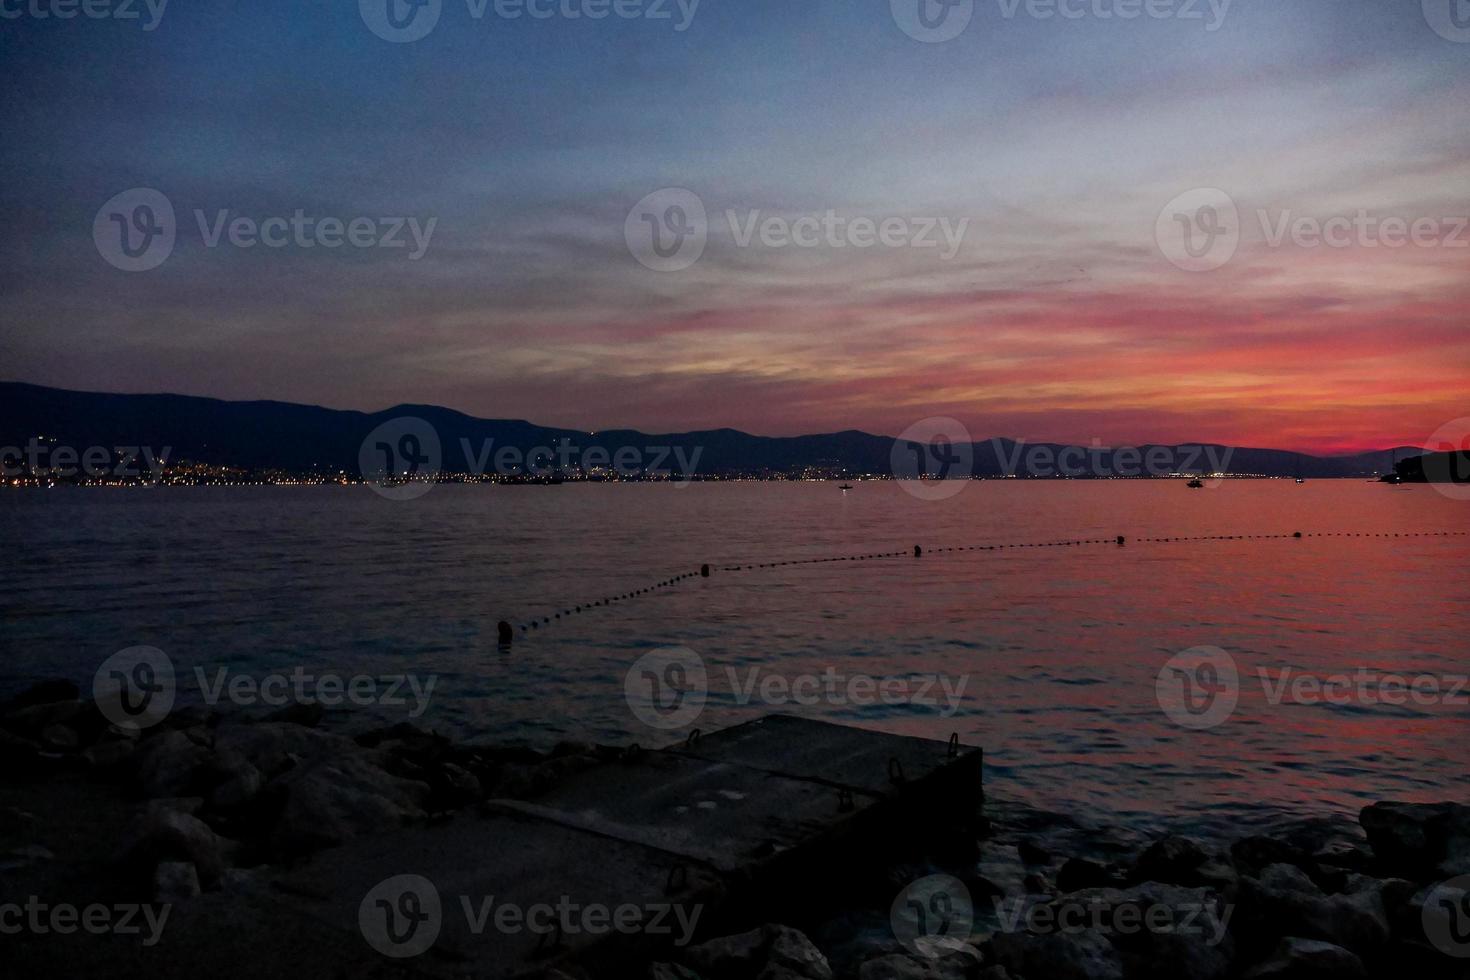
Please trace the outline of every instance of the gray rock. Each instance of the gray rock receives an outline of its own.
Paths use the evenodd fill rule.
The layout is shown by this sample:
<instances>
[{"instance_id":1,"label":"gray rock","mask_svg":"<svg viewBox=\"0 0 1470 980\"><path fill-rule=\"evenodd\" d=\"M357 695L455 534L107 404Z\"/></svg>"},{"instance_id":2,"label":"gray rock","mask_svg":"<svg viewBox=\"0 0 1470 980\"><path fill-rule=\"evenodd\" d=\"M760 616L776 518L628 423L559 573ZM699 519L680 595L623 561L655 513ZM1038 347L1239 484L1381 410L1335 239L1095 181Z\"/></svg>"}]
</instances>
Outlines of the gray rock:
<instances>
[{"instance_id":1,"label":"gray rock","mask_svg":"<svg viewBox=\"0 0 1470 980\"><path fill-rule=\"evenodd\" d=\"M54 854L48 849L39 845L28 845L8 851L0 861L0 871L12 871L31 867L54 860Z\"/></svg>"},{"instance_id":2,"label":"gray rock","mask_svg":"<svg viewBox=\"0 0 1470 980\"><path fill-rule=\"evenodd\" d=\"M209 759L209 751L197 744L180 731L169 730L145 739L135 752L135 758L138 787L144 796L151 798L188 795L194 787L196 771Z\"/></svg>"},{"instance_id":3,"label":"gray rock","mask_svg":"<svg viewBox=\"0 0 1470 980\"><path fill-rule=\"evenodd\" d=\"M1423 880L1431 876L1447 877L1470 870L1470 806L1452 803L1420 804L1384 802L1368 806L1360 812L1360 821L1382 870L1399 877Z\"/></svg>"},{"instance_id":4,"label":"gray rock","mask_svg":"<svg viewBox=\"0 0 1470 980\"><path fill-rule=\"evenodd\" d=\"M1198 844L1186 838L1171 835L1153 843L1140 855L1133 869L1132 878L1135 882L1148 881L1184 885L1193 884L1192 873L1207 860L1208 855Z\"/></svg>"},{"instance_id":5,"label":"gray rock","mask_svg":"<svg viewBox=\"0 0 1470 980\"><path fill-rule=\"evenodd\" d=\"M207 888L212 888L221 880L226 867L226 844L207 824L192 815L156 806L145 812L136 826L122 854L124 862L152 869L165 862L189 862L195 870L200 883Z\"/></svg>"},{"instance_id":6,"label":"gray rock","mask_svg":"<svg viewBox=\"0 0 1470 980\"><path fill-rule=\"evenodd\" d=\"M686 950L684 956L687 964L708 980L747 980L751 977L763 977L767 980L788 980L795 977L804 980L832 980L833 974L825 957L806 936L799 931L783 925L768 924L745 933L715 939Z\"/></svg>"},{"instance_id":7,"label":"gray rock","mask_svg":"<svg viewBox=\"0 0 1470 980\"><path fill-rule=\"evenodd\" d=\"M1256 876L1266 867L1273 864L1289 864L1300 867L1310 863L1310 855L1301 849L1270 837L1252 836L1235 841L1230 848L1232 859L1237 870L1243 874Z\"/></svg>"},{"instance_id":8,"label":"gray rock","mask_svg":"<svg viewBox=\"0 0 1470 980\"><path fill-rule=\"evenodd\" d=\"M73 751L80 747L80 737L76 731L64 724L57 723L49 725L40 733L40 741L45 748L55 751Z\"/></svg>"},{"instance_id":9,"label":"gray rock","mask_svg":"<svg viewBox=\"0 0 1470 980\"><path fill-rule=\"evenodd\" d=\"M702 980L697 974L682 965L667 963L652 963L648 972L648 980Z\"/></svg>"},{"instance_id":10,"label":"gray rock","mask_svg":"<svg viewBox=\"0 0 1470 980\"><path fill-rule=\"evenodd\" d=\"M767 937L763 929L758 928L748 932L714 939L698 945L689 947L683 954L687 964L708 980L735 980L752 976L764 961Z\"/></svg>"},{"instance_id":11,"label":"gray rock","mask_svg":"<svg viewBox=\"0 0 1470 980\"><path fill-rule=\"evenodd\" d=\"M1248 877L1242 879L1239 901L1243 911L1238 920L1253 950L1268 947L1278 938L1293 937L1322 941L1370 955L1378 951L1390 936L1387 912L1380 892L1370 889L1327 896L1299 870L1287 865L1273 865L1263 870L1259 879Z\"/></svg>"},{"instance_id":12,"label":"gray rock","mask_svg":"<svg viewBox=\"0 0 1470 980\"><path fill-rule=\"evenodd\" d=\"M1027 867L1018 847L986 841L981 846L981 855L974 874L965 882L979 898L1008 895L1012 896L1026 894L1029 890L1026 885Z\"/></svg>"},{"instance_id":13,"label":"gray rock","mask_svg":"<svg viewBox=\"0 0 1470 980\"><path fill-rule=\"evenodd\" d=\"M78 686L72 681L65 679L49 679L37 683L13 699L7 707L18 709L64 701L78 701L81 695Z\"/></svg>"},{"instance_id":14,"label":"gray rock","mask_svg":"<svg viewBox=\"0 0 1470 980\"><path fill-rule=\"evenodd\" d=\"M195 867L192 863L179 861L166 861L160 863L155 870L153 884L153 893L154 901L167 904L176 904L197 897L201 892L201 884Z\"/></svg>"},{"instance_id":15,"label":"gray rock","mask_svg":"<svg viewBox=\"0 0 1470 980\"><path fill-rule=\"evenodd\" d=\"M243 762L240 768L213 789L210 794L209 801L211 808L218 810L232 810L243 806L255 798L264 785L263 777L257 768L248 762Z\"/></svg>"},{"instance_id":16,"label":"gray rock","mask_svg":"<svg viewBox=\"0 0 1470 980\"><path fill-rule=\"evenodd\" d=\"M864 962L859 969L858 980L966 980L970 962L966 957L955 955L932 959L915 957L902 954L893 954Z\"/></svg>"},{"instance_id":17,"label":"gray rock","mask_svg":"<svg viewBox=\"0 0 1470 980\"><path fill-rule=\"evenodd\" d=\"M799 976L811 980L832 980L833 974L826 958L807 936L796 929L781 925L767 925L765 929L769 937L767 955L768 963L784 967Z\"/></svg>"},{"instance_id":18,"label":"gray rock","mask_svg":"<svg viewBox=\"0 0 1470 980\"><path fill-rule=\"evenodd\" d=\"M361 754L346 754L307 761L271 782L261 793L278 805L277 816L269 836L272 846L282 855L296 855L340 843L355 836L394 829L425 817L424 805L430 792L427 784L399 778L380 769ZM314 730L292 726L303 733Z\"/></svg>"},{"instance_id":19,"label":"gray rock","mask_svg":"<svg viewBox=\"0 0 1470 980\"><path fill-rule=\"evenodd\" d=\"M1360 959L1348 950L1329 943L1298 937L1286 937L1268 959L1249 970L1244 976L1244 980L1366 980L1367 974Z\"/></svg>"},{"instance_id":20,"label":"gray rock","mask_svg":"<svg viewBox=\"0 0 1470 980\"><path fill-rule=\"evenodd\" d=\"M51 726L66 723L76 717L82 712L83 704L78 700L62 701L36 704L9 712L3 719L3 726L18 734L34 737Z\"/></svg>"},{"instance_id":21,"label":"gray rock","mask_svg":"<svg viewBox=\"0 0 1470 980\"><path fill-rule=\"evenodd\" d=\"M1279 863L1266 866L1256 877L1261 884L1273 889L1320 897L1323 893L1316 883L1300 869L1292 865Z\"/></svg>"},{"instance_id":22,"label":"gray rock","mask_svg":"<svg viewBox=\"0 0 1470 980\"><path fill-rule=\"evenodd\" d=\"M1023 932L995 934L990 942L998 964L1011 973L1027 978L1036 977L1045 980L1122 980L1123 970L1121 958L1108 939L1094 929L1080 932L1039 935Z\"/></svg>"},{"instance_id":23,"label":"gray rock","mask_svg":"<svg viewBox=\"0 0 1470 980\"><path fill-rule=\"evenodd\" d=\"M82 752L81 757L93 769L104 770L116 767L130 760L135 752L137 743L133 740L109 737L88 748Z\"/></svg>"},{"instance_id":24,"label":"gray rock","mask_svg":"<svg viewBox=\"0 0 1470 980\"><path fill-rule=\"evenodd\" d=\"M1109 868L1096 862L1084 858L1074 857L1067 860L1058 871L1056 879L1057 887L1063 892L1072 892L1084 889L1108 887L1121 884L1119 877Z\"/></svg>"},{"instance_id":25,"label":"gray rock","mask_svg":"<svg viewBox=\"0 0 1470 980\"><path fill-rule=\"evenodd\" d=\"M312 760L334 755L357 754L357 745L351 740L335 734L284 722L263 722L251 724L229 724L220 726L215 732L214 745L217 752L234 754L242 757L256 767L268 781L292 766L296 760Z\"/></svg>"}]
</instances>

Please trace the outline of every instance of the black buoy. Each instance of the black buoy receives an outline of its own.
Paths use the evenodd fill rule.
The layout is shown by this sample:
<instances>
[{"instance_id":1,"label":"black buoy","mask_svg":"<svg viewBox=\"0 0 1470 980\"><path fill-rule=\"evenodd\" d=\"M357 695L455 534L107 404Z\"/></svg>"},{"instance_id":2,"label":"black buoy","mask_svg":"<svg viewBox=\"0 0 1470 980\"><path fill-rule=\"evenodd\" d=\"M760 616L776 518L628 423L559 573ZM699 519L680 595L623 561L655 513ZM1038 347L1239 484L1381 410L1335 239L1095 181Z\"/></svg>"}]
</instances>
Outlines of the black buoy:
<instances>
[{"instance_id":1,"label":"black buoy","mask_svg":"<svg viewBox=\"0 0 1470 980\"><path fill-rule=\"evenodd\" d=\"M916 544L913 548L913 554L915 558L922 557L922 550L921 546Z\"/></svg>"},{"instance_id":2,"label":"black buoy","mask_svg":"<svg viewBox=\"0 0 1470 980\"><path fill-rule=\"evenodd\" d=\"M1116 538L1116 542L1118 546L1125 546L1126 537L1122 535L1118 535Z\"/></svg>"},{"instance_id":3,"label":"black buoy","mask_svg":"<svg viewBox=\"0 0 1470 980\"><path fill-rule=\"evenodd\" d=\"M513 639L513 630L511 625L507 621L501 620L498 624L498 642L500 646L510 646Z\"/></svg>"},{"instance_id":4,"label":"black buoy","mask_svg":"<svg viewBox=\"0 0 1470 980\"><path fill-rule=\"evenodd\" d=\"M700 572L701 577L707 578L710 577L710 568L709 564L702 564Z\"/></svg>"},{"instance_id":5,"label":"black buoy","mask_svg":"<svg viewBox=\"0 0 1470 980\"><path fill-rule=\"evenodd\" d=\"M1302 538L1303 536L1302 532L1296 531L1293 536L1298 539Z\"/></svg>"}]
</instances>

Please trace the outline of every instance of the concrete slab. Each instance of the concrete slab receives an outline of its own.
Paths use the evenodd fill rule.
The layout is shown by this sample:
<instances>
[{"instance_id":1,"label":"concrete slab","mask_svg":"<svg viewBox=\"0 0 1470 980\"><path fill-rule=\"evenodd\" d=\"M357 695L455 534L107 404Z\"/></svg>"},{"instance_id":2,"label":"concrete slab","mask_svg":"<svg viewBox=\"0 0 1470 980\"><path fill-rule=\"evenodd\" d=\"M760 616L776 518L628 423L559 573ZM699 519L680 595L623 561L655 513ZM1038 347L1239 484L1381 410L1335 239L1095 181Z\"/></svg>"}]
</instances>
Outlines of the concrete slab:
<instances>
[{"instance_id":1,"label":"concrete slab","mask_svg":"<svg viewBox=\"0 0 1470 980\"><path fill-rule=\"evenodd\" d=\"M784 716L770 716L681 746L575 774L533 802L495 801L441 823L413 827L321 852L300 869L274 877L270 901L257 899L252 913L312 949L329 950L357 976L398 971L430 976L472 976L503 980L538 975L559 963L582 962L615 976L622 965L707 936L693 932L720 913L762 921L779 915L782 902L808 900L825 889L842 889L843 874L864 870L891 845L895 831L922 840L944 812L962 813L978 801L981 755L977 750ZM302 963L322 959L307 952Z\"/></svg>"}]
</instances>

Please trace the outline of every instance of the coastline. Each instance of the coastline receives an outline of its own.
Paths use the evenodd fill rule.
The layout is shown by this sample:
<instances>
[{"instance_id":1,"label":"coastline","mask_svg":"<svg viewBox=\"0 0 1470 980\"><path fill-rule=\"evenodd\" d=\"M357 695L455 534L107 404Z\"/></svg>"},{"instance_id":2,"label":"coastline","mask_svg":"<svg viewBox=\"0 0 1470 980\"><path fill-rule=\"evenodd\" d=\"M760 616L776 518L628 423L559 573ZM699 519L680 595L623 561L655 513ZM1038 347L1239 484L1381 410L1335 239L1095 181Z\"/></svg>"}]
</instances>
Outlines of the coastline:
<instances>
[{"instance_id":1,"label":"coastline","mask_svg":"<svg viewBox=\"0 0 1470 980\"><path fill-rule=\"evenodd\" d=\"M705 920L690 946L638 953L636 978L789 978L984 977L988 980L1161 977L1307 976L1327 965L1344 976L1377 976L1411 962L1418 976L1464 977L1464 963L1435 945L1431 921L1443 882L1470 874L1470 806L1376 803L1357 815L1306 818L1270 835L1211 840L1152 836L1131 826L1106 826L992 797L964 832L941 831L897 841L832 873L852 887L812 887L813 902L792 904L792 895L769 895L771 908L798 909L797 920L753 921L748 913ZM0 788L0 847L7 873L0 905L34 895L58 895L78 904L122 899L161 905L212 916L240 914L327 853L339 860L399 829L474 820L489 800L533 801L577 774L626 763L628 748L565 743L546 753L513 746L466 745L404 723L347 737L321 728L322 712L298 708L255 717L188 706L142 732L119 729L64 681L36 686L0 712L0 739L8 762ZM973 913L963 933L932 944L903 936L895 898L935 883ZM74 975L104 952L57 936L19 936L16 963L46 963ZM197 945L198 921L180 945L160 944L182 976L210 958ZM1169 929L1124 931L1120 915L1166 909ZM365 945L342 962L393 967ZM575 978L604 976L593 962L563 967ZM1081 918L1062 929L1055 916L1070 908ZM1184 916L1203 922L1197 933L1184 929Z\"/></svg>"}]
</instances>

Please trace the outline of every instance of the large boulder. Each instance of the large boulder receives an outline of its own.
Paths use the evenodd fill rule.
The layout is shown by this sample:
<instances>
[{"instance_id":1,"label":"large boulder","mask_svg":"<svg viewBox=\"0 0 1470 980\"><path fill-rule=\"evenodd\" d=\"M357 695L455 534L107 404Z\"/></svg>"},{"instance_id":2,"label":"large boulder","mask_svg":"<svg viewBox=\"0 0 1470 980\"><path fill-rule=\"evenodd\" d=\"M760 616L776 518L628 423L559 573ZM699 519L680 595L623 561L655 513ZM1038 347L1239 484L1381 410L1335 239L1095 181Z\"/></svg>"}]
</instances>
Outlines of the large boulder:
<instances>
[{"instance_id":1,"label":"large boulder","mask_svg":"<svg viewBox=\"0 0 1470 980\"><path fill-rule=\"evenodd\" d=\"M1074 918L1085 914L1110 939L1121 958L1129 980L1177 980L1180 976L1198 980L1223 980L1230 972L1235 946L1229 928L1234 909L1208 888L1190 888L1151 881L1126 889L1086 890L1070 894L1054 903L1060 907L1075 905ZM1066 925L1059 911L1058 923Z\"/></svg>"},{"instance_id":2,"label":"large boulder","mask_svg":"<svg viewBox=\"0 0 1470 980\"><path fill-rule=\"evenodd\" d=\"M957 954L937 958L918 958L903 954L892 954L864 962L859 969L858 980L967 980L973 960Z\"/></svg>"},{"instance_id":3,"label":"large boulder","mask_svg":"<svg viewBox=\"0 0 1470 980\"><path fill-rule=\"evenodd\" d=\"M1121 876L1112 868L1086 858L1074 857L1067 860L1058 871L1056 878L1056 885L1061 892L1071 892L1085 889L1111 887L1122 884Z\"/></svg>"},{"instance_id":4,"label":"large boulder","mask_svg":"<svg viewBox=\"0 0 1470 980\"><path fill-rule=\"evenodd\" d=\"M300 762L357 752L357 748L350 738L287 722L263 722L221 725L214 735L215 751L232 753L251 763L267 779L273 778Z\"/></svg>"},{"instance_id":5,"label":"large boulder","mask_svg":"<svg viewBox=\"0 0 1470 980\"><path fill-rule=\"evenodd\" d=\"M783 925L768 924L748 932L719 938L689 948L684 954L685 962L706 980L787 980L794 977L803 980L832 980L833 974L826 958L802 932Z\"/></svg>"},{"instance_id":6,"label":"large boulder","mask_svg":"<svg viewBox=\"0 0 1470 980\"><path fill-rule=\"evenodd\" d=\"M78 686L68 679L51 679L37 683L11 700L6 709L19 709L58 702L79 700L81 695Z\"/></svg>"},{"instance_id":7,"label":"large boulder","mask_svg":"<svg viewBox=\"0 0 1470 980\"><path fill-rule=\"evenodd\" d=\"M1325 942L1297 937L1286 937L1269 957L1243 975L1245 980L1366 980L1367 974L1362 961L1347 949Z\"/></svg>"},{"instance_id":8,"label":"large boulder","mask_svg":"<svg viewBox=\"0 0 1470 980\"><path fill-rule=\"evenodd\" d=\"M1450 877L1470 872L1470 806L1453 803L1423 804L1383 802L1365 807L1360 814L1360 821L1376 858L1379 872L1421 881L1436 877Z\"/></svg>"},{"instance_id":9,"label":"large boulder","mask_svg":"<svg viewBox=\"0 0 1470 980\"><path fill-rule=\"evenodd\" d=\"M1135 863L1130 878L1135 882L1151 881L1182 885L1194 885L1194 873L1210 856L1195 842L1183 837L1171 835L1156 841L1143 851Z\"/></svg>"},{"instance_id":10,"label":"large boulder","mask_svg":"<svg viewBox=\"0 0 1470 980\"><path fill-rule=\"evenodd\" d=\"M219 883L227 867L227 843L206 824L195 816L164 806L150 806L136 822L120 855L124 865L146 874L152 879L159 865L172 862L189 863L194 869L203 888L213 888ZM177 882L176 876L169 876L169 882Z\"/></svg>"},{"instance_id":11,"label":"large boulder","mask_svg":"<svg viewBox=\"0 0 1470 980\"><path fill-rule=\"evenodd\" d=\"M377 767L360 753L320 757L300 764L266 786L259 795L263 809L276 813L268 840L277 855L292 856L339 844L353 837L391 830L424 817L429 788L426 784L396 777ZM290 726L304 733L314 730Z\"/></svg>"},{"instance_id":12,"label":"large boulder","mask_svg":"<svg viewBox=\"0 0 1470 980\"><path fill-rule=\"evenodd\" d=\"M1038 935L1028 932L1000 932L991 937L991 947L997 962L1011 974L1048 980L1122 980L1124 973L1120 955L1106 937L1095 929L1076 932Z\"/></svg>"},{"instance_id":13,"label":"large boulder","mask_svg":"<svg viewBox=\"0 0 1470 980\"><path fill-rule=\"evenodd\" d=\"M210 757L210 751L180 730L168 730L144 739L133 755L137 789L147 798L177 797L190 795L197 786L197 773Z\"/></svg>"},{"instance_id":14,"label":"large boulder","mask_svg":"<svg viewBox=\"0 0 1470 980\"><path fill-rule=\"evenodd\" d=\"M1380 890L1365 888L1358 891L1327 895L1303 872L1291 865L1277 864L1263 869L1258 877L1243 877L1238 895L1240 912L1237 918L1239 932L1252 952L1258 953L1274 944L1280 938L1297 937L1330 943L1366 956L1375 955L1387 941L1390 934L1388 916Z\"/></svg>"}]
</instances>

